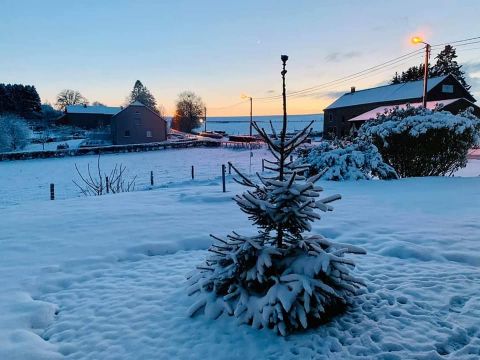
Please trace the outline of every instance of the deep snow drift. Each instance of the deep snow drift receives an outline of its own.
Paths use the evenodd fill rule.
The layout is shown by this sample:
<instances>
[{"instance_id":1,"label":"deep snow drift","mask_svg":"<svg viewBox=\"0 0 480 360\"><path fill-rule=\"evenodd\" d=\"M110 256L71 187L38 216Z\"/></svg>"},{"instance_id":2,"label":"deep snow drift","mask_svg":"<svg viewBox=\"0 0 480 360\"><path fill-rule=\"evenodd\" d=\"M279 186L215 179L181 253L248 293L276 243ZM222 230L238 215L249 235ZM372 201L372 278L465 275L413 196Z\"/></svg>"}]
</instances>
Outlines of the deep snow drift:
<instances>
[{"instance_id":1,"label":"deep snow drift","mask_svg":"<svg viewBox=\"0 0 480 360\"><path fill-rule=\"evenodd\" d=\"M335 211L324 215L314 224L312 233L320 233L335 240L360 246L368 250L368 255L359 257L356 273L367 281L368 287L348 313L322 328L283 338L268 330L256 331L247 326L238 326L233 317L212 321L204 317L188 318L187 310L194 300L187 296L185 274L203 259L210 242L209 233L222 235L233 229L248 235L255 230L230 198L244 189L228 180L227 193L222 193L219 179L171 182L154 190L109 196L50 201L25 201L20 204L0 208L0 277L3 281L0 296L0 359L159 359L168 358L191 359L357 359L478 359L480 352L480 225L478 213L480 202L480 176L470 178L427 178L392 181L320 182L327 195L341 192L343 199L336 202ZM224 158L235 156L245 164L248 159L248 151L230 153L225 151Z\"/></svg>"}]
</instances>

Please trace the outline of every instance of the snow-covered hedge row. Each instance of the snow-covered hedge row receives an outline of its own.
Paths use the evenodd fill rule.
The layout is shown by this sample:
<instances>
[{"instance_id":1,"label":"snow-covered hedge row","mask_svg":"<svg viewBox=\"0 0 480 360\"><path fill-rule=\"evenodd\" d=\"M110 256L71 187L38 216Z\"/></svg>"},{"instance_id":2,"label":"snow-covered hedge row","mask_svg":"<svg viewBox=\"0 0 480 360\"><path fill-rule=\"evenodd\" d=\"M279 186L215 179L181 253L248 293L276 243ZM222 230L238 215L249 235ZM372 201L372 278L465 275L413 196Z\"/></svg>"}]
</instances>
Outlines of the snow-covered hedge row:
<instances>
[{"instance_id":1,"label":"snow-covered hedge row","mask_svg":"<svg viewBox=\"0 0 480 360\"><path fill-rule=\"evenodd\" d=\"M375 146L367 141L358 139L353 142L327 141L321 142L318 146L306 148L299 152L301 161L309 165L309 172L311 176L323 172L320 179L337 181L348 180L357 180L377 178L382 179L396 179L398 177L394 169L383 161L382 157Z\"/></svg>"},{"instance_id":2,"label":"snow-covered hedge row","mask_svg":"<svg viewBox=\"0 0 480 360\"><path fill-rule=\"evenodd\" d=\"M362 125L359 132L360 136L368 136L377 147L386 163L392 166L400 177L427 176L441 176L450 175L458 169L466 166L468 150L479 144L480 120L469 111L456 115L439 109L431 110L423 108L415 108L409 106L405 109L396 108L378 116L376 120L368 121Z\"/></svg>"},{"instance_id":3,"label":"snow-covered hedge row","mask_svg":"<svg viewBox=\"0 0 480 360\"><path fill-rule=\"evenodd\" d=\"M25 120L13 114L5 114L0 116L0 152L7 151L11 151L20 150L24 148L27 144L30 136L30 131L27 124Z\"/></svg>"}]
</instances>

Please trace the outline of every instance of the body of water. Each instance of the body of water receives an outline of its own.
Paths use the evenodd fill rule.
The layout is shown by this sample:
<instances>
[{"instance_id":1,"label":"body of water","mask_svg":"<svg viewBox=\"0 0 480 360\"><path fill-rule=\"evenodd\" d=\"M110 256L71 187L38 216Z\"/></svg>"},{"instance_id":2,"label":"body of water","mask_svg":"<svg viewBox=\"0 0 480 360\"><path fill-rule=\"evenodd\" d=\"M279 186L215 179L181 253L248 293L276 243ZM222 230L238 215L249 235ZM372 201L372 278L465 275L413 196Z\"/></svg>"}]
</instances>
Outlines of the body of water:
<instances>
[{"instance_id":1,"label":"body of water","mask_svg":"<svg viewBox=\"0 0 480 360\"><path fill-rule=\"evenodd\" d=\"M232 135L245 134L249 133L250 116L236 116L234 117L207 117L207 131L224 131L228 134ZM288 115L288 132L294 132L302 129L312 121L314 121L313 126L313 131L323 131L323 114L311 114L307 115ZM254 116L253 121L270 132L270 125L269 123L271 120L274 127L277 131L281 130L283 115L272 115L270 116ZM204 130L203 124L202 127L196 130L202 131ZM252 133L256 133L254 129Z\"/></svg>"}]
</instances>

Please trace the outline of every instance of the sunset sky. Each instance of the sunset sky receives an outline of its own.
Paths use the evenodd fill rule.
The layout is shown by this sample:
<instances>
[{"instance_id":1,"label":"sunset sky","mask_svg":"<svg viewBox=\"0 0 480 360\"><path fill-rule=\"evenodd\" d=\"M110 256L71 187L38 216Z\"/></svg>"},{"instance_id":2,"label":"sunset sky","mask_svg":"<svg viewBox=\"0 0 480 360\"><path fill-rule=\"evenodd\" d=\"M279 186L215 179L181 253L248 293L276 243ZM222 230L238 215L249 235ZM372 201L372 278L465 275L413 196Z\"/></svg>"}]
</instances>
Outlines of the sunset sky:
<instances>
[{"instance_id":1,"label":"sunset sky","mask_svg":"<svg viewBox=\"0 0 480 360\"><path fill-rule=\"evenodd\" d=\"M287 81L289 92L325 83L379 64L420 48L408 42L411 36L421 34L431 45L480 36L480 0L446 1L336 1L305 0L287 1L271 0L213 1L180 0L162 1L90 0L71 2L51 0L40 1L0 0L0 82L30 84L35 85L43 101L54 103L56 94L66 88L79 90L90 102L99 101L111 106L123 104L135 81L139 79L148 87L169 115L173 112L176 97L182 90L192 90L203 98L211 116L248 115L248 103L238 104L242 93L255 97L278 95L281 90L281 53L289 54ZM385 83L396 72L423 61L419 55L357 79L322 88L320 92L290 99L288 105L290 114L320 113L331 100L354 85L359 89ZM458 47L459 61L470 76L474 95L480 100L480 43ZM254 115L277 114L281 112L281 102L255 100Z\"/></svg>"}]
</instances>

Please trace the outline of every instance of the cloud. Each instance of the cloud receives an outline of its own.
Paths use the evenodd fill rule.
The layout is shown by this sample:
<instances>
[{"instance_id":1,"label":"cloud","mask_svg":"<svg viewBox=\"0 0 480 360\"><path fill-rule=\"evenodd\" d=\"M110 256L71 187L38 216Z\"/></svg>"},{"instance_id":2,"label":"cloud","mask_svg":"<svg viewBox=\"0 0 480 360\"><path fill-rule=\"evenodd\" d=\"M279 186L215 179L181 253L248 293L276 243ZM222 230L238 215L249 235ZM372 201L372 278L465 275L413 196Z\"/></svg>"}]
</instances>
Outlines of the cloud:
<instances>
[{"instance_id":1,"label":"cloud","mask_svg":"<svg viewBox=\"0 0 480 360\"><path fill-rule=\"evenodd\" d=\"M467 75L467 76L473 73L475 73L480 72L480 62L469 62L464 64L463 65L463 69Z\"/></svg>"},{"instance_id":2,"label":"cloud","mask_svg":"<svg viewBox=\"0 0 480 360\"><path fill-rule=\"evenodd\" d=\"M480 62L470 62L463 64L462 70L465 71L466 82L471 86L470 93L471 91L472 95L478 98L480 95Z\"/></svg>"},{"instance_id":3,"label":"cloud","mask_svg":"<svg viewBox=\"0 0 480 360\"><path fill-rule=\"evenodd\" d=\"M268 94L273 94L277 92L274 90L269 90L265 92Z\"/></svg>"},{"instance_id":4,"label":"cloud","mask_svg":"<svg viewBox=\"0 0 480 360\"><path fill-rule=\"evenodd\" d=\"M324 59L328 62L337 62L354 58L362 56L361 52L355 51L351 51L347 52L333 52L329 54Z\"/></svg>"}]
</instances>

